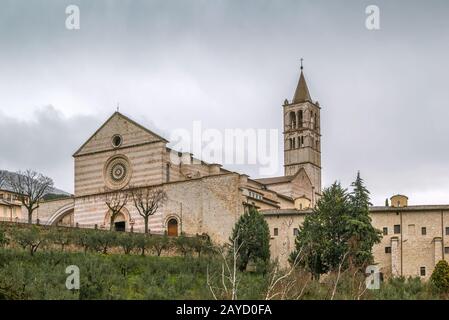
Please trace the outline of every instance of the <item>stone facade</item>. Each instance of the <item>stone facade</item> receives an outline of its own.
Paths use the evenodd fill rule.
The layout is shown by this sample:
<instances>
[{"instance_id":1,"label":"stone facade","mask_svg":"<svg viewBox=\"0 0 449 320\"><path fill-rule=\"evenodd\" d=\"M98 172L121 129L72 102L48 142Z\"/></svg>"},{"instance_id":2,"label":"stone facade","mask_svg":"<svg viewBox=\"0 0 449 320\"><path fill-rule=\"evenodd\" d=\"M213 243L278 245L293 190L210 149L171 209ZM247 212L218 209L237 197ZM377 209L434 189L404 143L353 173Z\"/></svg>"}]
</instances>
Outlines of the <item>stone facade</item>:
<instances>
[{"instance_id":1,"label":"stone facade","mask_svg":"<svg viewBox=\"0 0 449 320\"><path fill-rule=\"evenodd\" d=\"M8 190L4 189L0 189L0 219L3 221L14 221L18 219L20 220L27 216L22 216L21 203L16 194Z\"/></svg>"}]
</instances>

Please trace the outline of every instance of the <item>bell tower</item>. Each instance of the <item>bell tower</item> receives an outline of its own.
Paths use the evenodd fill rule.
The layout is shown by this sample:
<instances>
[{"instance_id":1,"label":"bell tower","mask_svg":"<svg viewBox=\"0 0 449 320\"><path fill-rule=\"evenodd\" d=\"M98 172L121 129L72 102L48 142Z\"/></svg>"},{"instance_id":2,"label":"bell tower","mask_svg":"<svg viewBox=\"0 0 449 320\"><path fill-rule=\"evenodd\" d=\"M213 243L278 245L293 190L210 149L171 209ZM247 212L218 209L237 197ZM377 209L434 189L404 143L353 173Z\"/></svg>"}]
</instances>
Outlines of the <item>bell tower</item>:
<instances>
[{"instance_id":1,"label":"bell tower","mask_svg":"<svg viewBox=\"0 0 449 320\"><path fill-rule=\"evenodd\" d=\"M284 120L284 176L290 176L294 175L303 167L312 183L315 194L321 195L321 145L320 122L320 107L318 102L313 102L310 95L303 71L303 63L301 58L301 69L299 81L293 98L291 102L286 99L283 106Z\"/></svg>"}]
</instances>

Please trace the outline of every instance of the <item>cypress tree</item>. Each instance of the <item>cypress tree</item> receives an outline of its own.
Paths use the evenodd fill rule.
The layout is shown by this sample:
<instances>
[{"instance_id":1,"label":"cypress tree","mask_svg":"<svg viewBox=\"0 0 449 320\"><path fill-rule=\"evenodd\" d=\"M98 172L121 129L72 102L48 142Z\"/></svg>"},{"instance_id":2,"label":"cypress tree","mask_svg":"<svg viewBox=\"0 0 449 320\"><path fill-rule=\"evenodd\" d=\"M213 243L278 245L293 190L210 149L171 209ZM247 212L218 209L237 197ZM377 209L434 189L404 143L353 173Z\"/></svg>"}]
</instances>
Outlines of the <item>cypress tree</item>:
<instances>
[{"instance_id":1,"label":"cypress tree","mask_svg":"<svg viewBox=\"0 0 449 320\"><path fill-rule=\"evenodd\" d=\"M268 225L265 219L256 209L252 207L239 218L233 230L231 240L232 242L235 238L237 242L237 247L240 247L237 264L238 263L239 270L244 271L250 261L260 265L268 265L270 258L270 233Z\"/></svg>"}]
</instances>

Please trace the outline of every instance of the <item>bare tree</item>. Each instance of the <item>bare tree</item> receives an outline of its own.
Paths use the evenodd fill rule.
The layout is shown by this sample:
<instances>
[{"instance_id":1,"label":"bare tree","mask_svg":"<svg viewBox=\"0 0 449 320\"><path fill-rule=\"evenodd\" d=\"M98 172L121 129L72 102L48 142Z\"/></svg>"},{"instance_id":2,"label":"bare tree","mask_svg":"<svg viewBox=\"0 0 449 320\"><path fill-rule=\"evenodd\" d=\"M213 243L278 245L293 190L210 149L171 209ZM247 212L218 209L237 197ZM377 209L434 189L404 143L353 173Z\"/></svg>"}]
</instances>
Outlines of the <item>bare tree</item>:
<instances>
[{"instance_id":1,"label":"bare tree","mask_svg":"<svg viewBox=\"0 0 449 320\"><path fill-rule=\"evenodd\" d=\"M154 215L160 207L162 207L167 199L167 195L165 191L159 188L154 189L147 188L143 189L132 189L131 193L134 204L140 216L142 216L144 220L145 228L145 233L149 233L148 225L150 216Z\"/></svg>"},{"instance_id":2,"label":"bare tree","mask_svg":"<svg viewBox=\"0 0 449 320\"><path fill-rule=\"evenodd\" d=\"M287 297L290 291L296 284L296 279L292 276L297 269L300 264L303 257L302 250L300 250L293 261L290 266L285 272L281 272L279 268L279 263L276 264L273 270L270 282L268 286L267 292L265 296L265 300L271 300L278 297L283 300Z\"/></svg>"},{"instance_id":3,"label":"bare tree","mask_svg":"<svg viewBox=\"0 0 449 320\"><path fill-rule=\"evenodd\" d=\"M337 290L338 285L341 275L342 271L342 267L349 253L349 251L347 251L343 256L339 264L337 273L336 278L332 292L330 300L334 300L335 295Z\"/></svg>"},{"instance_id":4,"label":"bare tree","mask_svg":"<svg viewBox=\"0 0 449 320\"><path fill-rule=\"evenodd\" d=\"M212 285L209 273L209 269L207 267L207 284L215 300L218 300L217 293L219 290L223 293L226 298L230 298L232 300L237 300L239 281L237 274L238 270L237 263L239 252L243 244L238 245L239 234L237 232L237 236L231 240L227 250L224 248L219 248L218 250L223 260L222 264L221 277L221 286L217 287Z\"/></svg>"},{"instance_id":5,"label":"bare tree","mask_svg":"<svg viewBox=\"0 0 449 320\"><path fill-rule=\"evenodd\" d=\"M31 170L27 170L24 172L18 171L15 175L11 174L7 175L7 181L11 188L17 195L22 204L26 207L28 214L28 223L32 224L32 216L34 211L38 208L40 203L47 192L50 191L53 186L53 180L50 178Z\"/></svg>"},{"instance_id":6,"label":"bare tree","mask_svg":"<svg viewBox=\"0 0 449 320\"><path fill-rule=\"evenodd\" d=\"M114 192L106 193L105 202L110 211L110 228L111 232L113 230L114 222L115 218L119 215L124 206L127 204L128 200L128 193L126 192L120 191L118 191Z\"/></svg>"}]
</instances>

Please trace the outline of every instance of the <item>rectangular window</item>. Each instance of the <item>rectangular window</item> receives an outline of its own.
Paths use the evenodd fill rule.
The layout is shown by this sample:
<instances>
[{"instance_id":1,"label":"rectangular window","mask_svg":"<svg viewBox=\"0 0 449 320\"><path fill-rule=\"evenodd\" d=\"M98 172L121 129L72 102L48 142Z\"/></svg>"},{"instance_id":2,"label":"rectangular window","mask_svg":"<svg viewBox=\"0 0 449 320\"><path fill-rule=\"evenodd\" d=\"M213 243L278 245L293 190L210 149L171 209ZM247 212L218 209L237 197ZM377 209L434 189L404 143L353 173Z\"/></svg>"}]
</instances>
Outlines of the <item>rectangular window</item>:
<instances>
[{"instance_id":1,"label":"rectangular window","mask_svg":"<svg viewBox=\"0 0 449 320\"><path fill-rule=\"evenodd\" d=\"M422 235L426 235L427 233L426 227L422 227L421 230Z\"/></svg>"},{"instance_id":2,"label":"rectangular window","mask_svg":"<svg viewBox=\"0 0 449 320\"><path fill-rule=\"evenodd\" d=\"M426 276L426 268L425 267L421 267L420 270L420 275L422 276Z\"/></svg>"},{"instance_id":3,"label":"rectangular window","mask_svg":"<svg viewBox=\"0 0 449 320\"><path fill-rule=\"evenodd\" d=\"M298 236L299 234L299 229L295 228L294 227L293 232L294 236Z\"/></svg>"},{"instance_id":4,"label":"rectangular window","mask_svg":"<svg viewBox=\"0 0 449 320\"><path fill-rule=\"evenodd\" d=\"M394 233L396 234L400 234L401 232L401 226L399 225L394 225Z\"/></svg>"},{"instance_id":5,"label":"rectangular window","mask_svg":"<svg viewBox=\"0 0 449 320\"><path fill-rule=\"evenodd\" d=\"M384 236L388 235L388 229L389 228L385 227L383 229L383 234Z\"/></svg>"},{"instance_id":6,"label":"rectangular window","mask_svg":"<svg viewBox=\"0 0 449 320\"><path fill-rule=\"evenodd\" d=\"M449 247L445 247L444 250L445 254L449 254Z\"/></svg>"},{"instance_id":7,"label":"rectangular window","mask_svg":"<svg viewBox=\"0 0 449 320\"><path fill-rule=\"evenodd\" d=\"M386 254L390 254L391 252L391 247L385 247L385 252Z\"/></svg>"},{"instance_id":8,"label":"rectangular window","mask_svg":"<svg viewBox=\"0 0 449 320\"><path fill-rule=\"evenodd\" d=\"M274 228L274 236L278 236L278 228Z\"/></svg>"},{"instance_id":9,"label":"rectangular window","mask_svg":"<svg viewBox=\"0 0 449 320\"><path fill-rule=\"evenodd\" d=\"M445 234L448 235L449 235L449 227L446 227L445 230Z\"/></svg>"}]
</instances>

